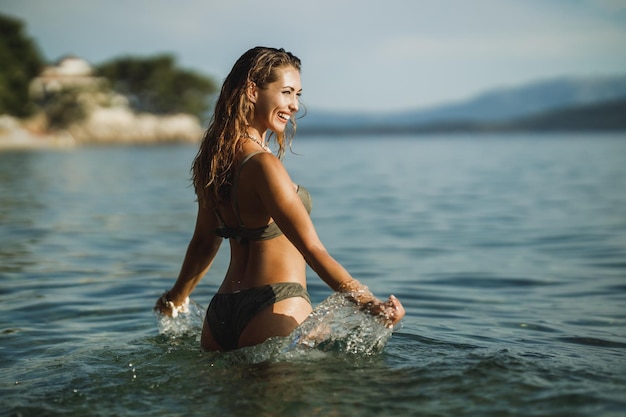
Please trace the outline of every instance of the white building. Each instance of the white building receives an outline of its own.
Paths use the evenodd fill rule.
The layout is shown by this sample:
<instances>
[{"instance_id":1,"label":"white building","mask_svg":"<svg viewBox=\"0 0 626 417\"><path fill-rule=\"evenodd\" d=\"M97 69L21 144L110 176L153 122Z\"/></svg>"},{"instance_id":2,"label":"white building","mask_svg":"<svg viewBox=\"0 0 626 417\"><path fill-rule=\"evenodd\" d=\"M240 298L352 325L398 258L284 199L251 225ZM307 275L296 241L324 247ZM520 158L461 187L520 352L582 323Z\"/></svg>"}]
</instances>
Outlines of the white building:
<instances>
[{"instance_id":1,"label":"white building","mask_svg":"<svg viewBox=\"0 0 626 417\"><path fill-rule=\"evenodd\" d=\"M53 93L69 87L80 87L95 86L103 82L102 78L94 76L94 71L92 66L85 60L81 58L73 56L67 56L58 61L56 65L45 67L41 74L31 82L30 89L31 98L39 99L45 97L47 93Z\"/></svg>"}]
</instances>

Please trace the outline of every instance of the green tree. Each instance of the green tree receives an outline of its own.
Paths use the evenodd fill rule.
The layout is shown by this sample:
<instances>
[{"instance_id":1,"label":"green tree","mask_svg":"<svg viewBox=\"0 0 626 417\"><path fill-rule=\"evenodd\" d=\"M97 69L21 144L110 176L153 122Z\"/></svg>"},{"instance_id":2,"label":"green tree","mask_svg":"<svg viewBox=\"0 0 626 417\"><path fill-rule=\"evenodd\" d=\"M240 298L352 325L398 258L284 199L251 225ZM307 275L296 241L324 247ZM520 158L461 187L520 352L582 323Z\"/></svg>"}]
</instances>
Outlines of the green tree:
<instances>
[{"instance_id":1,"label":"green tree","mask_svg":"<svg viewBox=\"0 0 626 417\"><path fill-rule=\"evenodd\" d=\"M24 33L24 24L19 20L0 14L0 114L9 114L19 117L29 116L35 109L29 98L29 85L31 80L39 74L43 66L43 59L36 44Z\"/></svg>"},{"instance_id":2,"label":"green tree","mask_svg":"<svg viewBox=\"0 0 626 417\"><path fill-rule=\"evenodd\" d=\"M80 95L85 89L74 87L67 87L54 92L47 95L44 100L39 103L40 108L47 117L48 127L53 130L61 129L65 129L73 123L80 122L88 115L84 104L80 100Z\"/></svg>"},{"instance_id":3,"label":"green tree","mask_svg":"<svg viewBox=\"0 0 626 417\"><path fill-rule=\"evenodd\" d=\"M215 82L209 78L193 71L177 68L174 57L168 54L164 54L146 58L124 57L105 62L97 67L98 75L105 77L110 81L114 90L128 97L131 107L136 110L159 114L177 113L181 112L195 115L200 119L204 118L211 107L210 98L217 90Z\"/></svg>"}]
</instances>

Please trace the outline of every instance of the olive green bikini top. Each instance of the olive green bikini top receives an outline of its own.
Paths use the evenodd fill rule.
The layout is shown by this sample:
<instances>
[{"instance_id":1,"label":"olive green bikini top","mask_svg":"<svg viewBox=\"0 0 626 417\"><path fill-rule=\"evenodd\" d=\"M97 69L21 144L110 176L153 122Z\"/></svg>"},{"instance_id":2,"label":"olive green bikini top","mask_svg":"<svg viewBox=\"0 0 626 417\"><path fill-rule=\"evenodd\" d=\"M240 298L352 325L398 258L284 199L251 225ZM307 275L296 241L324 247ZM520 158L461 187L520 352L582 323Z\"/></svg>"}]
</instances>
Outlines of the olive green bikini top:
<instances>
[{"instance_id":1,"label":"olive green bikini top","mask_svg":"<svg viewBox=\"0 0 626 417\"><path fill-rule=\"evenodd\" d=\"M237 218L238 227L230 227L226 225L217 209L216 214L222 224L219 228L215 230L215 234L224 238L232 238L241 243L246 243L249 241L255 241L268 240L283 235L276 222L272 222L264 226L257 228L246 228L242 222L239 210L239 204L237 196L237 191L239 176L244 164L250 160L254 156L264 151L258 151L247 155L241 162L235 173L232 190L233 206L234 212ZM297 190L297 194L309 214L312 208L312 200L310 194L306 188L298 185Z\"/></svg>"}]
</instances>

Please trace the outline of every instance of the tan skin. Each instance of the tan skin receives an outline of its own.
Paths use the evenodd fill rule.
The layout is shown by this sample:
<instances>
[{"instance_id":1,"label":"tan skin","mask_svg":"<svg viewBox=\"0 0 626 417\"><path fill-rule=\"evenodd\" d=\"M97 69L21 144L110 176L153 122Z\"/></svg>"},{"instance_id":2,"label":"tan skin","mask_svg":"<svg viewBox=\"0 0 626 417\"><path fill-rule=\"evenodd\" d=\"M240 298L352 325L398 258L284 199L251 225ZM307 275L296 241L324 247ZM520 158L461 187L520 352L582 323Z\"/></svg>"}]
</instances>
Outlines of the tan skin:
<instances>
[{"instance_id":1,"label":"tan skin","mask_svg":"<svg viewBox=\"0 0 626 417\"><path fill-rule=\"evenodd\" d=\"M261 227L275 221L284 234L269 240L253 241L243 244L230 238L231 258L229 268L218 292L225 293L281 282L296 282L306 288L306 263L335 291L358 291L365 287L353 278L326 250L319 238L309 215L297 194L297 189L280 160L270 153L260 153L248 161L240 173L238 191L240 214L243 224L249 228ZM279 79L260 90L253 82L248 86L247 97L255 106L254 118L249 121L248 134L264 143L268 129L279 133L285 129L288 117L295 117L301 90L300 73L291 66L278 69ZM168 297L177 307L184 302L211 266L223 239L213 233L220 226L214 210L199 206L195 229L184 259L179 276ZM257 314L249 323L240 336L238 347L256 345L274 336L287 336L312 312L311 306L304 298L294 297L278 302ZM373 297L369 291L364 291L354 300L374 314L381 314L387 325L395 325L406 313L400 302L392 296L384 303ZM201 345L206 350L223 350L214 339L205 322L202 332ZM236 167L246 155L264 149L252 140L245 140L235 162ZM218 206L226 225L237 225L237 219L229 201ZM168 310L158 303L156 308L168 315Z\"/></svg>"}]
</instances>

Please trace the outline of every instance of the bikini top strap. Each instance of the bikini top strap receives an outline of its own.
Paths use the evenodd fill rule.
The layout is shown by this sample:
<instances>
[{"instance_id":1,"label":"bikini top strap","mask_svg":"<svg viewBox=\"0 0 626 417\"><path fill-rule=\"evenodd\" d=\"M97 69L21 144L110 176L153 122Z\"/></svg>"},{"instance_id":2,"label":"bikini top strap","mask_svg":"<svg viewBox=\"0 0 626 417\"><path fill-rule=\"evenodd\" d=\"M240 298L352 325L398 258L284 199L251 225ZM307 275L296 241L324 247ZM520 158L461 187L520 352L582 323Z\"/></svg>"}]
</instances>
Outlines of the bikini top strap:
<instances>
[{"instance_id":1,"label":"bikini top strap","mask_svg":"<svg viewBox=\"0 0 626 417\"><path fill-rule=\"evenodd\" d=\"M240 228L243 227L243 222L242 222L239 210L239 203L237 195L239 178L242 169L245 163L246 163L253 157L261 153L265 153L265 151L256 151L247 155L243 158L235 172L232 189L233 207L234 212L237 218L238 224Z\"/></svg>"}]
</instances>

